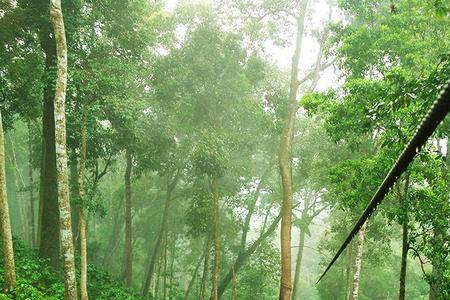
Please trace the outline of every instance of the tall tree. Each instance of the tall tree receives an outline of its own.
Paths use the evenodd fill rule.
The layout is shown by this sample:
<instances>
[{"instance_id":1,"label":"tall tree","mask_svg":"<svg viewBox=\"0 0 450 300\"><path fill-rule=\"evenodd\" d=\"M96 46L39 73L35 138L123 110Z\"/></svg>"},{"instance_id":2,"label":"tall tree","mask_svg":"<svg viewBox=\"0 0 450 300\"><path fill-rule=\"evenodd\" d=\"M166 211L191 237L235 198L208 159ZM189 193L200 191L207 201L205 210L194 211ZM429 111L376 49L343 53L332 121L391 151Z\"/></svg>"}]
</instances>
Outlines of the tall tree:
<instances>
[{"instance_id":1,"label":"tall tree","mask_svg":"<svg viewBox=\"0 0 450 300\"><path fill-rule=\"evenodd\" d=\"M39 252L41 257L49 259L52 267L58 267L60 251L58 198L55 142L55 120L54 111L55 111L53 94L54 88L54 82L48 79L44 88L43 99L42 130L42 155L40 173L39 212L38 231ZM50 24L43 17L39 24L39 37L41 46L45 54L45 74L49 74L56 64L55 42L50 33L51 29ZM47 9L47 5L42 6ZM41 15L46 15L42 11ZM44 9L38 6L42 10Z\"/></svg>"},{"instance_id":2,"label":"tall tree","mask_svg":"<svg viewBox=\"0 0 450 300\"><path fill-rule=\"evenodd\" d=\"M358 237L355 261L354 268L353 282L351 296L351 300L358 300L360 282L362 261L363 251L364 242L366 226L366 222L361 229L358 234Z\"/></svg>"},{"instance_id":3,"label":"tall tree","mask_svg":"<svg viewBox=\"0 0 450 300\"><path fill-rule=\"evenodd\" d=\"M16 286L16 279L14 258L12 238L10 219L6 186L5 163L4 137L1 110L0 113L0 198L0 222L3 250L3 259L2 257L4 272L4 290L7 292Z\"/></svg>"},{"instance_id":4,"label":"tall tree","mask_svg":"<svg viewBox=\"0 0 450 300\"><path fill-rule=\"evenodd\" d=\"M292 58L290 85L289 97L281 136L278 157L278 162L282 181L283 195L282 209L281 232L280 236L281 242L281 268L280 291L279 300L290 300L292 292L291 265L292 267L291 256L291 232L292 218L293 190L291 173L289 161L291 160L289 156L293 133L296 113L298 107L297 92L299 84L298 77L299 63L303 39L304 23L308 0L303 0L298 2L297 12L299 13L296 19L297 26L295 48Z\"/></svg>"},{"instance_id":5,"label":"tall tree","mask_svg":"<svg viewBox=\"0 0 450 300\"><path fill-rule=\"evenodd\" d=\"M84 118L83 122L81 135L80 158L78 181L80 203L79 212L79 230L80 252L80 296L81 300L88 300L87 279L87 235L87 213L85 208L86 204L85 199L85 193L84 182L86 162L87 148L87 135L86 122Z\"/></svg>"},{"instance_id":6,"label":"tall tree","mask_svg":"<svg viewBox=\"0 0 450 300\"><path fill-rule=\"evenodd\" d=\"M29 196L30 206L29 217L31 241L31 246L36 248L36 231L35 216L35 212L34 205L35 207L34 198L34 188L33 165L33 159L32 138L31 125L29 121L28 124L28 167L29 187L28 185L29 191Z\"/></svg>"},{"instance_id":7,"label":"tall tree","mask_svg":"<svg viewBox=\"0 0 450 300\"><path fill-rule=\"evenodd\" d=\"M53 26L55 38L57 59L57 75L55 93L55 105L54 109L55 123L55 142L57 171L58 193L60 237L63 256L66 294L66 300L77 300L77 288L75 274L74 252L71 223L71 211L69 197L69 192L67 162L66 139L65 103L67 84L67 47L62 9L60 0L50 0L50 15Z\"/></svg>"},{"instance_id":8,"label":"tall tree","mask_svg":"<svg viewBox=\"0 0 450 300\"><path fill-rule=\"evenodd\" d=\"M126 158L126 167L124 179L125 185L125 237L124 252L123 273L123 277L125 281L126 285L131 286L133 278L133 260L132 237L132 201L131 180L131 176L133 160L130 150L127 149L125 154Z\"/></svg>"}]
</instances>

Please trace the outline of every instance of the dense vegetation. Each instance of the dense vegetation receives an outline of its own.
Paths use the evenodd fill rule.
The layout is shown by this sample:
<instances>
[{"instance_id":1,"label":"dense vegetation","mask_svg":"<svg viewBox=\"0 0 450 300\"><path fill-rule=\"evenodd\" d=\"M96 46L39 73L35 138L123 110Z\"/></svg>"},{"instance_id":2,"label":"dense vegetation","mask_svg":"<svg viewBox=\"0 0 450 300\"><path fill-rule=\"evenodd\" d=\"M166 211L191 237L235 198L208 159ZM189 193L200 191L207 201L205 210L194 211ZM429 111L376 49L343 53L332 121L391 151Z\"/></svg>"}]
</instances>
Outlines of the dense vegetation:
<instances>
[{"instance_id":1,"label":"dense vegetation","mask_svg":"<svg viewBox=\"0 0 450 300\"><path fill-rule=\"evenodd\" d=\"M450 123L446 118L348 248L319 285L315 283L341 244L441 90L450 80L450 2L446 0L214 0L206 1L122 0L0 0L0 223L1 233L0 299L277 299L450 299L450 158Z\"/></svg>"}]
</instances>

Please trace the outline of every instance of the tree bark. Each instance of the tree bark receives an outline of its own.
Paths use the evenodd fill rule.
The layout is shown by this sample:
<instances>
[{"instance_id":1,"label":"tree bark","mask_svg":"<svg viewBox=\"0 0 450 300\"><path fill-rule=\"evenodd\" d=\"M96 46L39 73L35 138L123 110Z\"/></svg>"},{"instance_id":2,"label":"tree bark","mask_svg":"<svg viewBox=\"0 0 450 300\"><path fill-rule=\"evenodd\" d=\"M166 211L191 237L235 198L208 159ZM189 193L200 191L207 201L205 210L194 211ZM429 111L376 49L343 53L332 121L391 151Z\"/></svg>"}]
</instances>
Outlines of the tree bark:
<instances>
[{"instance_id":1,"label":"tree bark","mask_svg":"<svg viewBox=\"0 0 450 300\"><path fill-rule=\"evenodd\" d=\"M237 300L238 299L237 286L237 282L236 273L234 269L234 265L232 268L233 278L233 300Z\"/></svg>"},{"instance_id":2,"label":"tree bark","mask_svg":"<svg viewBox=\"0 0 450 300\"><path fill-rule=\"evenodd\" d=\"M43 92L42 140L42 153L40 175L39 209L38 224L38 234L39 254L42 258L48 259L51 267L58 268L60 262L59 215L58 200L57 177L55 144L54 85L53 81L44 76L43 80L46 82ZM39 34L39 38L41 47L45 54L45 75L50 74L52 69L56 66L56 45L51 33L51 26L48 22L44 21L40 23Z\"/></svg>"},{"instance_id":3,"label":"tree bark","mask_svg":"<svg viewBox=\"0 0 450 300\"><path fill-rule=\"evenodd\" d=\"M347 257L346 272L346 276L345 295L345 300L347 300L350 298L350 294L351 276L351 272L352 254L351 248L350 244L347 248Z\"/></svg>"},{"instance_id":4,"label":"tree bark","mask_svg":"<svg viewBox=\"0 0 450 300\"><path fill-rule=\"evenodd\" d=\"M360 279L361 267L362 263L363 249L365 234L366 227L366 223L365 222L358 234L358 238L356 254L354 271L353 282L351 298L351 300L357 300L359 291Z\"/></svg>"},{"instance_id":5,"label":"tree bark","mask_svg":"<svg viewBox=\"0 0 450 300\"><path fill-rule=\"evenodd\" d=\"M171 259L170 266L170 271L169 290L169 299L171 298L172 292L174 276L175 268L174 270L175 262L176 244L176 240L175 235L173 239L172 239L170 255L170 261Z\"/></svg>"},{"instance_id":6,"label":"tree bark","mask_svg":"<svg viewBox=\"0 0 450 300\"><path fill-rule=\"evenodd\" d=\"M125 182L125 239L124 258L123 277L126 285L130 287L132 284L132 262L133 258L132 245L132 206L131 183L132 161L132 157L130 151L126 149L126 169L124 178Z\"/></svg>"},{"instance_id":7,"label":"tree bark","mask_svg":"<svg viewBox=\"0 0 450 300\"><path fill-rule=\"evenodd\" d=\"M87 232L86 228L87 218L85 207L86 207L85 198L84 181L86 161L87 149L87 136L85 121L84 119L81 134L80 161L78 182L80 202L79 205L79 229L80 251L80 292L81 300L88 300L87 281Z\"/></svg>"},{"instance_id":8,"label":"tree bark","mask_svg":"<svg viewBox=\"0 0 450 300\"><path fill-rule=\"evenodd\" d=\"M202 254L195 267L194 272L190 281L188 285L188 287L185 293L184 300L188 300L189 298L190 293L195 282L196 276L197 278L198 271L204 258L206 254L207 253L205 252L210 250L205 247L205 251Z\"/></svg>"},{"instance_id":9,"label":"tree bark","mask_svg":"<svg viewBox=\"0 0 450 300\"><path fill-rule=\"evenodd\" d=\"M152 298L154 299L158 299L159 297L159 292L160 286L159 288L160 282L160 275L162 263L162 257L160 254L160 257L158 259L158 266L156 280L155 288L154 293Z\"/></svg>"},{"instance_id":10,"label":"tree bark","mask_svg":"<svg viewBox=\"0 0 450 300\"><path fill-rule=\"evenodd\" d=\"M60 222L60 237L63 256L65 281L66 297L67 300L77 300L77 290L75 272L74 254L71 221L71 211L69 197L69 191L67 165L66 136L65 109L65 102L67 82L67 47L63 17L61 6L61 0L50 0L50 14L54 30L56 44L57 60L57 77L55 93L55 140L57 171L58 193L58 198Z\"/></svg>"},{"instance_id":11,"label":"tree bark","mask_svg":"<svg viewBox=\"0 0 450 300\"><path fill-rule=\"evenodd\" d=\"M0 198L0 224L3 249L3 258L2 258L4 274L4 291L7 292L16 286L16 279L13 248L11 228L7 195L5 169L5 160L4 137L1 112L0 110Z\"/></svg>"},{"instance_id":12,"label":"tree bark","mask_svg":"<svg viewBox=\"0 0 450 300\"><path fill-rule=\"evenodd\" d=\"M205 242L205 254L204 258L203 271L201 284L200 291L200 295L199 300L204 300L206 296L207 283L209 275L209 271L210 251L210 244L211 236L210 232L207 232L207 234Z\"/></svg>"},{"instance_id":13,"label":"tree bark","mask_svg":"<svg viewBox=\"0 0 450 300\"><path fill-rule=\"evenodd\" d=\"M403 229L402 236L402 251L401 264L400 281L399 296L399 300L404 300L405 298L406 275L407 259L408 252L409 248L408 237L408 224L406 220L404 220L402 225Z\"/></svg>"},{"instance_id":14,"label":"tree bark","mask_svg":"<svg viewBox=\"0 0 450 300\"><path fill-rule=\"evenodd\" d=\"M400 202L400 206L402 214L401 218L402 222L402 249L401 264L400 279L399 296L399 300L405 300L406 280L407 260L409 248L408 225L409 220L408 219L408 202L407 195L408 197L409 180L409 176L410 175L406 174L405 178L403 195L398 189L398 195Z\"/></svg>"},{"instance_id":15,"label":"tree bark","mask_svg":"<svg viewBox=\"0 0 450 300\"><path fill-rule=\"evenodd\" d=\"M282 184L283 195L281 229L281 268L280 289L279 300L291 300L292 289L291 268L291 235L292 213L293 192L292 179L289 162L289 155L292 137L296 111L298 106L297 96L298 84L298 73L300 56L302 45L304 26L304 22L308 0L301 0L298 5L298 11L300 14L297 20L297 33L294 53L292 58L290 90L286 113L279 147L278 160Z\"/></svg>"},{"instance_id":16,"label":"tree bark","mask_svg":"<svg viewBox=\"0 0 450 300\"><path fill-rule=\"evenodd\" d=\"M164 255L164 260L163 285L163 299L166 300L167 277L167 257L168 239L168 231L166 230L165 234L165 238Z\"/></svg>"},{"instance_id":17,"label":"tree bark","mask_svg":"<svg viewBox=\"0 0 450 300\"><path fill-rule=\"evenodd\" d=\"M165 201L163 214L162 218L162 222L156 243L152 253L150 263L148 269L142 288L142 296L147 297L152 280L154 275L155 267L157 261L159 256L161 246L164 238L164 234L167 229L167 225L169 217L170 211L170 206L172 199L171 194L177 183L180 175L179 172L171 182L169 177L168 179L166 193L166 197Z\"/></svg>"},{"instance_id":18,"label":"tree bark","mask_svg":"<svg viewBox=\"0 0 450 300\"><path fill-rule=\"evenodd\" d=\"M293 292L292 299L295 300L300 299L300 295L299 297L300 291L300 274L302 262L303 253L305 240L305 231L302 229L300 229L299 246L297 256L296 266L294 280Z\"/></svg>"},{"instance_id":19,"label":"tree bark","mask_svg":"<svg viewBox=\"0 0 450 300\"><path fill-rule=\"evenodd\" d=\"M300 274L303 254L305 239L305 232L304 228L300 228L299 240L299 244L297 256L296 266L294 278L294 282L292 299L295 300L299 298L300 280ZM310 208L310 199L308 196L305 198L304 207L301 216L301 220L305 221L308 217L308 212Z\"/></svg>"},{"instance_id":20,"label":"tree bark","mask_svg":"<svg viewBox=\"0 0 450 300\"><path fill-rule=\"evenodd\" d=\"M72 225L73 233L73 243L76 251L80 251L79 246L80 248L79 238L80 240L79 225L79 202L81 201L79 191L80 193L79 182L79 174L78 161L78 157L76 157L76 150L74 149L72 150L73 155L72 159L69 159L69 172L70 170L69 179L70 194L71 200L71 204L74 209L72 209L71 214Z\"/></svg>"},{"instance_id":21,"label":"tree bark","mask_svg":"<svg viewBox=\"0 0 450 300\"><path fill-rule=\"evenodd\" d=\"M31 234L31 244L32 248L36 247L36 232L34 204L34 188L33 169L32 156L33 158L32 143L32 139L31 124L29 121L28 126L28 166L29 188L29 194L30 200L29 198L30 205L29 218Z\"/></svg>"},{"instance_id":22,"label":"tree bark","mask_svg":"<svg viewBox=\"0 0 450 300\"><path fill-rule=\"evenodd\" d=\"M213 277L212 296L212 300L218 300L218 285L219 265L220 251L219 228L219 188L218 179L214 178L211 183L211 188L213 200L213 216L214 230L213 234L214 238L214 258Z\"/></svg>"}]
</instances>

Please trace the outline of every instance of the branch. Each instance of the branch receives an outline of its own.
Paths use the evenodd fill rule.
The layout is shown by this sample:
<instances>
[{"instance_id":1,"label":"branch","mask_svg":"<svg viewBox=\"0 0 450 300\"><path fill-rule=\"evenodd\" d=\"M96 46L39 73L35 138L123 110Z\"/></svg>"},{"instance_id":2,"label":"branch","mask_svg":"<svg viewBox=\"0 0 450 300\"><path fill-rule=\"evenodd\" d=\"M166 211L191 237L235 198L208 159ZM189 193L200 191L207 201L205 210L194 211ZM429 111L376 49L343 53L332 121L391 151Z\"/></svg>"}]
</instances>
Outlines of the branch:
<instances>
[{"instance_id":1,"label":"branch","mask_svg":"<svg viewBox=\"0 0 450 300\"><path fill-rule=\"evenodd\" d=\"M314 70L310 70L310 72L301 79L298 81L297 85L299 86L310 80L314 79L314 76L316 72L316 69L312 69ZM333 60L320 66L318 69L319 73L320 72L325 70L334 64L336 59L334 58Z\"/></svg>"},{"instance_id":2,"label":"branch","mask_svg":"<svg viewBox=\"0 0 450 300\"><path fill-rule=\"evenodd\" d=\"M104 176L105 176L109 166L110 166L112 158L112 154L110 154L108 158L102 171L98 174L98 172L97 173L95 177L95 183L96 183ZM97 167L98 168L98 164ZM98 171L98 169L96 170Z\"/></svg>"},{"instance_id":3,"label":"branch","mask_svg":"<svg viewBox=\"0 0 450 300\"><path fill-rule=\"evenodd\" d=\"M423 261L418 250L411 246L409 246L409 249L414 251L420 262L420 265L424 276L427 277L428 275L424 269L424 264L425 264L427 263ZM433 288L433 287L431 284L430 286Z\"/></svg>"}]
</instances>

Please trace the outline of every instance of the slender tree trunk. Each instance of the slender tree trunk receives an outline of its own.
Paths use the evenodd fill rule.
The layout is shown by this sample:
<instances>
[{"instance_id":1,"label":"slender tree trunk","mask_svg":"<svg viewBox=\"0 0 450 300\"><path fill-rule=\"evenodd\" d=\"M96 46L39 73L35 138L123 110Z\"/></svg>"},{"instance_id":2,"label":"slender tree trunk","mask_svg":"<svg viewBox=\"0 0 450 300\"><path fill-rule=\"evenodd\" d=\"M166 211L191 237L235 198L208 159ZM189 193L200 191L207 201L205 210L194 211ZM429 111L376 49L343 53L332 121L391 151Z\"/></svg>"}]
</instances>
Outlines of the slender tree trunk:
<instances>
[{"instance_id":1,"label":"slender tree trunk","mask_svg":"<svg viewBox=\"0 0 450 300\"><path fill-rule=\"evenodd\" d=\"M364 240L365 236L366 224L365 222L358 234L357 248L356 253L354 272L353 281L353 285L352 289L351 300L357 300L358 298L360 279L362 261L363 251Z\"/></svg>"},{"instance_id":2,"label":"slender tree trunk","mask_svg":"<svg viewBox=\"0 0 450 300\"><path fill-rule=\"evenodd\" d=\"M190 281L187 289L185 293L184 300L188 300L189 299L189 295L195 282L199 269L203 260L206 255L206 252L210 250L209 249L205 247L205 250L198 261L194 270L194 272Z\"/></svg>"},{"instance_id":3,"label":"slender tree trunk","mask_svg":"<svg viewBox=\"0 0 450 300\"><path fill-rule=\"evenodd\" d=\"M234 265L232 268L233 278L233 300L237 300L238 298L237 288L237 284L236 273L234 269Z\"/></svg>"},{"instance_id":4,"label":"slender tree trunk","mask_svg":"<svg viewBox=\"0 0 450 300\"><path fill-rule=\"evenodd\" d=\"M67 81L67 47L63 17L60 0L50 0L50 14L54 30L56 44L57 58L57 77L55 93L55 141L57 169L58 195L60 222L60 235L64 266L66 295L66 300L72 300L77 299L77 290L75 272L74 254L71 221L71 211L69 197L69 191L67 165L66 138L65 107L65 101Z\"/></svg>"},{"instance_id":5,"label":"slender tree trunk","mask_svg":"<svg viewBox=\"0 0 450 300\"><path fill-rule=\"evenodd\" d=\"M405 177L404 188L403 195L398 189L398 197L400 197L400 204L402 212L402 249L401 264L400 279L399 296L399 300L405 300L406 280L407 260L409 248L408 225L409 220L408 219L408 199L409 177L408 172Z\"/></svg>"},{"instance_id":6,"label":"slender tree trunk","mask_svg":"<svg viewBox=\"0 0 450 300\"><path fill-rule=\"evenodd\" d=\"M40 174L39 210L38 223L38 234L39 254L42 258L48 259L51 267L58 268L60 261L60 241L59 232L60 232L58 200L57 177L55 142L54 87L54 82L48 79L47 75L43 79L46 83L43 93L42 139L42 154ZM50 74L52 69L56 66L56 52L55 40L52 38L51 25L45 21L40 24L39 33L40 44L45 54L45 74Z\"/></svg>"},{"instance_id":7,"label":"slender tree trunk","mask_svg":"<svg viewBox=\"0 0 450 300\"><path fill-rule=\"evenodd\" d=\"M219 264L220 247L219 232L219 188L218 179L214 178L212 181L211 186L213 201L213 212L214 234L213 232L214 238L214 258L213 279L212 296L212 300L218 300L218 286Z\"/></svg>"},{"instance_id":8,"label":"slender tree trunk","mask_svg":"<svg viewBox=\"0 0 450 300\"><path fill-rule=\"evenodd\" d=\"M407 259L408 252L409 248L408 237L408 224L406 220L404 220L402 225L403 229L402 236L402 249L401 266L400 279L399 300L404 300L405 298L406 275Z\"/></svg>"},{"instance_id":9,"label":"slender tree trunk","mask_svg":"<svg viewBox=\"0 0 450 300\"><path fill-rule=\"evenodd\" d=\"M78 182L80 202L79 211L79 237L80 243L80 292L81 300L88 300L87 281L87 238L86 236L87 232L86 228L87 218L85 207L86 205L84 195L85 197L84 182L85 170L87 150L87 136L85 121L83 121L83 125L81 135L80 160Z\"/></svg>"},{"instance_id":10,"label":"slender tree trunk","mask_svg":"<svg viewBox=\"0 0 450 300\"><path fill-rule=\"evenodd\" d=\"M302 262L303 253L305 240L305 231L302 229L300 229L299 246L297 256L296 266L294 280L293 292L292 299L295 300L300 299L300 273Z\"/></svg>"},{"instance_id":11,"label":"slender tree trunk","mask_svg":"<svg viewBox=\"0 0 450 300\"><path fill-rule=\"evenodd\" d=\"M438 291L439 287L437 283L436 281L435 283L435 278L437 277L438 273L438 269L437 267L433 265L432 268L432 276L433 280L430 285L429 296L429 300L437 300L438 298Z\"/></svg>"},{"instance_id":12,"label":"slender tree trunk","mask_svg":"<svg viewBox=\"0 0 450 300\"><path fill-rule=\"evenodd\" d=\"M202 278L200 290L200 295L199 300L204 300L206 296L207 284L209 276L209 271L210 251L210 244L211 236L210 232L207 232L207 234L205 244L205 252Z\"/></svg>"},{"instance_id":13,"label":"slender tree trunk","mask_svg":"<svg viewBox=\"0 0 450 300\"><path fill-rule=\"evenodd\" d=\"M299 2L298 11L300 15L297 20L297 33L294 53L292 58L290 92L280 143L278 157L279 167L281 176L283 193L282 209L281 232L280 240L281 248L281 270L280 289L279 300L291 300L292 289L291 268L291 235L292 213L293 192L292 187L292 180L289 162L289 155L296 112L298 107L297 95L298 85L298 68L302 44L304 27L304 22L308 0L303 0Z\"/></svg>"},{"instance_id":14,"label":"slender tree trunk","mask_svg":"<svg viewBox=\"0 0 450 300\"><path fill-rule=\"evenodd\" d=\"M347 249L347 257L346 272L346 276L345 295L345 300L347 300L350 298L350 294L351 276L351 271L352 259L352 255L351 246L348 246Z\"/></svg>"},{"instance_id":15,"label":"slender tree trunk","mask_svg":"<svg viewBox=\"0 0 450 300\"><path fill-rule=\"evenodd\" d=\"M0 110L0 198L0 224L3 249L3 258L2 258L4 274L4 291L7 292L16 286L16 277L15 270L13 246L8 203L6 186L5 165L5 160L4 137L1 112Z\"/></svg>"},{"instance_id":16,"label":"slender tree trunk","mask_svg":"<svg viewBox=\"0 0 450 300\"><path fill-rule=\"evenodd\" d=\"M179 174L177 174L171 183L168 177L167 184L166 197L164 205L164 209L162 218L162 222L159 234L154 248L151 257L150 263L148 269L142 288L142 296L147 297L149 290L154 274L155 266L159 256L160 251L163 241L169 217L170 211L170 206L172 199L171 194L176 185L179 178Z\"/></svg>"},{"instance_id":17,"label":"slender tree trunk","mask_svg":"<svg viewBox=\"0 0 450 300\"><path fill-rule=\"evenodd\" d=\"M22 191L25 186L17 162L15 144L11 134L7 136L9 136L11 147L11 154L10 158L12 166L13 172L14 182L16 190L16 197L18 205L20 218L21 229L22 233L21 236L23 240L28 240L31 244L31 239L28 239L29 235L29 231L27 228L27 221L26 212L27 210L25 206L24 200L22 196Z\"/></svg>"},{"instance_id":18,"label":"slender tree trunk","mask_svg":"<svg viewBox=\"0 0 450 300\"><path fill-rule=\"evenodd\" d=\"M170 253L170 257L171 261L170 266L170 272L169 291L169 299L171 298L172 292L174 276L174 270L175 256L176 248L175 239L176 241L175 235L172 240L172 245Z\"/></svg>"},{"instance_id":19,"label":"slender tree trunk","mask_svg":"<svg viewBox=\"0 0 450 300\"><path fill-rule=\"evenodd\" d=\"M153 299L157 299L159 298L160 280L160 276L162 264L162 257L160 254L160 257L158 259L158 266L156 280L155 290L153 295Z\"/></svg>"},{"instance_id":20,"label":"slender tree trunk","mask_svg":"<svg viewBox=\"0 0 450 300\"><path fill-rule=\"evenodd\" d=\"M71 204L74 209L71 212L71 216L73 232L73 243L76 251L80 251L80 246L79 239L80 241L79 224L80 220L79 219L79 211L78 207L81 200L79 183L79 178L78 159L76 156L76 151L75 149L72 151L73 155L72 159L69 159L69 166L70 172L69 181L71 201Z\"/></svg>"},{"instance_id":21,"label":"slender tree trunk","mask_svg":"<svg viewBox=\"0 0 450 300\"><path fill-rule=\"evenodd\" d=\"M126 152L126 168L124 180L125 180L125 237L124 260L123 277L126 285L130 287L132 284L132 262L133 258L132 245L132 215L131 182L132 162L132 158L131 154L128 149Z\"/></svg>"},{"instance_id":22,"label":"slender tree trunk","mask_svg":"<svg viewBox=\"0 0 450 300\"><path fill-rule=\"evenodd\" d=\"M295 300L299 299L300 279L300 274L303 254L305 239L305 232L304 228L300 228L299 240L299 244L297 256L296 266L294 278L294 282L292 299ZM310 200L309 196L307 196L304 202L304 207L301 215L301 219L305 222L308 217L308 211L310 208Z\"/></svg>"},{"instance_id":23,"label":"slender tree trunk","mask_svg":"<svg viewBox=\"0 0 450 300\"><path fill-rule=\"evenodd\" d=\"M29 218L31 234L31 244L33 248L37 246L36 241L36 234L34 204L34 189L33 168L33 164L32 160L33 158L32 143L32 139L31 124L29 121L28 126L28 165L29 187L29 194L30 200L29 198L30 205Z\"/></svg>"},{"instance_id":24,"label":"slender tree trunk","mask_svg":"<svg viewBox=\"0 0 450 300\"><path fill-rule=\"evenodd\" d=\"M166 229L165 238L164 257L164 261L163 286L163 299L166 300L166 296L167 280L167 256L168 238L168 232Z\"/></svg>"}]
</instances>

